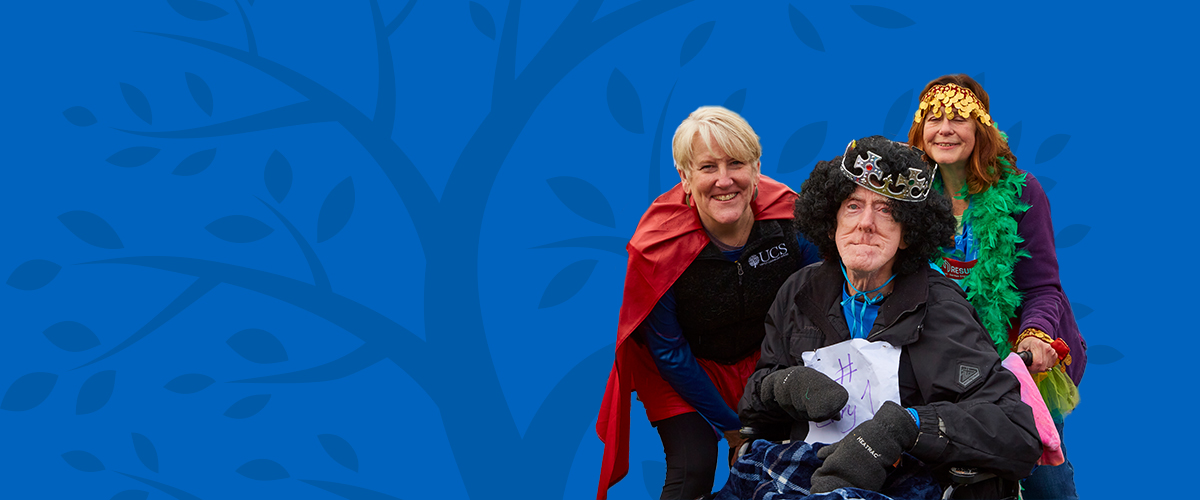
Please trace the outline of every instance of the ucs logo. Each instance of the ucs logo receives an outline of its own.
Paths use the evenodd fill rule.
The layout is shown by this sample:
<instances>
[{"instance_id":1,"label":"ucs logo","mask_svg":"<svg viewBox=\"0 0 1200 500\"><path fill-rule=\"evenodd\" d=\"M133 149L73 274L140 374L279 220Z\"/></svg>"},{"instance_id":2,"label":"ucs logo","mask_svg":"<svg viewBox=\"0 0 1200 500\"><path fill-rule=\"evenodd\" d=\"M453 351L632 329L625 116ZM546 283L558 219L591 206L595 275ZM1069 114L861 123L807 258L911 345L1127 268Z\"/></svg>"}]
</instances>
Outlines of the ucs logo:
<instances>
[{"instance_id":1,"label":"ucs logo","mask_svg":"<svg viewBox=\"0 0 1200 500\"><path fill-rule=\"evenodd\" d=\"M760 265L768 264L789 255L786 245L782 243L778 245L759 252L759 253L751 256L748 260L749 266L756 268Z\"/></svg>"}]
</instances>

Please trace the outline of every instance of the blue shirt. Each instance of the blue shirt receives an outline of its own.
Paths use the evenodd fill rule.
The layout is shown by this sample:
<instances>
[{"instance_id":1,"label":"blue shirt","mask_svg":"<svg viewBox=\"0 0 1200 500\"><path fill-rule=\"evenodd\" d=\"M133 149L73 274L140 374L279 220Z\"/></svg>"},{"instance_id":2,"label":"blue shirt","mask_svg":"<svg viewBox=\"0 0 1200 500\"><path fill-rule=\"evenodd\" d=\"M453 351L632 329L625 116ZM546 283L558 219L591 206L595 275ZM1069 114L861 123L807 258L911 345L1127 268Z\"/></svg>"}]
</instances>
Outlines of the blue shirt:
<instances>
[{"instance_id":1,"label":"blue shirt","mask_svg":"<svg viewBox=\"0 0 1200 500\"><path fill-rule=\"evenodd\" d=\"M879 304L868 304L864 302L856 300L848 300L850 297L843 286L842 295L842 301L843 313L851 334L851 338L861 338L865 339L869 334L878 314L879 308Z\"/></svg>"}]
</instances>

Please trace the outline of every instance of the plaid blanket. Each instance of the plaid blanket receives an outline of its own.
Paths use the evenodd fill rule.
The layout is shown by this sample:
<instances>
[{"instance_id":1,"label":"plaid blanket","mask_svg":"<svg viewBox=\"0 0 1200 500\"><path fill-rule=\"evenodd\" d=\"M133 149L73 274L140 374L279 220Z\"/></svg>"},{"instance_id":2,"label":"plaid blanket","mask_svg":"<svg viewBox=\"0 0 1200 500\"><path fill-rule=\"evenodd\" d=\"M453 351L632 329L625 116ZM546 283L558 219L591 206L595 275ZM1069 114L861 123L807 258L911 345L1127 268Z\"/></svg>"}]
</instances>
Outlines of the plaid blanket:
<instances>
[{"instance_id":1,"label":"plaid blanket","mask_svg":"<svg viewBox=\"0 0 1200 500\"><path fill-rule=\"evenodd\" d=\"M752 443L750 450L737 461L725 485L712 500L847 500L852 499L875 500L906 499L941 499L941 488L916 459L906 456L902 466L890 474L883 488L878 492L854 488L840 488L832 492L820 494L810 494L811 474L823 463L815 454L824 444L810 445L804 442L778 444L763 440L757 440Z\"/></svg>"}]
</instances>

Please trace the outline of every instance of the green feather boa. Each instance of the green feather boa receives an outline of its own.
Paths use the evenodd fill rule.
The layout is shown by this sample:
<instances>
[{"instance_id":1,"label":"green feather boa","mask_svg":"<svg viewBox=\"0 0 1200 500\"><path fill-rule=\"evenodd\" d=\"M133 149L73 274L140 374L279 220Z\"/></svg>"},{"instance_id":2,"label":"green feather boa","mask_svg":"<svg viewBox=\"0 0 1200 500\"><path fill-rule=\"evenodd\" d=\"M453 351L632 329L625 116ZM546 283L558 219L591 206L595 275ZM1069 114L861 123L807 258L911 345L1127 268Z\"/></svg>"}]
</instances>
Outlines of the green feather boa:
<instances>
[{"instance_id":1,"label":"green feather boa","mask_svg":"<svg viewBox=\"0 0 1200 500\"><path fill-rule=\"evenodd\" d=\"M1031 257L1026 250L1017 250L1016 245L1024 241L1017 233L1017 222L1013 217L1028 210L1030 206L1019 199L1026 182L1026 174L1005 173L991 188L970 196L964 183L960 196L968 197L969 205L963 216L963 223L971 225L978 246L977 255L978 261L963 283L969 302L974 306L1002 360L1011 351L1009 341L1009 326L1023 298L1014 281L1013 270L1018 259ZM1012 167L1008 161L1000 157L998 162L1007 167Z\"/></svg>"}]
</instances>

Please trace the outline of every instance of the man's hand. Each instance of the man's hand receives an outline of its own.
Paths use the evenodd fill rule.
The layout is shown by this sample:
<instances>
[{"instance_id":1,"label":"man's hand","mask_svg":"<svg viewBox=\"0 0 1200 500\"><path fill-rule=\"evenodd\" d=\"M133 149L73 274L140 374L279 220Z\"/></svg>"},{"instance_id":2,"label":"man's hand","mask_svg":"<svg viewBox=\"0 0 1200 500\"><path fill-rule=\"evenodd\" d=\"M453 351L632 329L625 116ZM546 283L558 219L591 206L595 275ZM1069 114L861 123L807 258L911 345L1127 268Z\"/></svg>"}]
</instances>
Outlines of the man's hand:
<instances>
[{"instance_id":1,"label":"man's hand","mask_svg":"<svg viewBox=\"0 0 1200 500\"><path fill-rule=\"evenodd\" d=\"M841 487L853 487L875 491L883 486L889 467L896 463L903 452L911 448L915 444L919 430L912 416L903 408L891 401L886 401L873 418L861 424L839 441L818 451L818 457L825 461L812 475L811 488L813 494L829 492Z\"/></svg>"},{"instance_id":2,"label":"man's hand","mask_svg":"<svg viewBox=\"0 0 1200 500\"><path fill-rule=\"evenodd\" d=\"M823 421L840 417L840 412L848 400L848 394L844 387L838 384L821 372L804 366L796 366L774 372L764 378L760 385L760 398L764 401L773 401L793 418L799 421Z\"/></svg>"}]
</instances>

